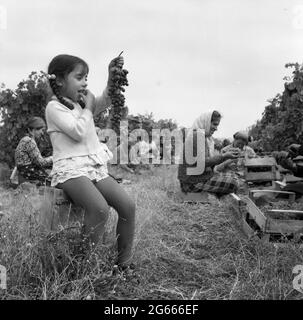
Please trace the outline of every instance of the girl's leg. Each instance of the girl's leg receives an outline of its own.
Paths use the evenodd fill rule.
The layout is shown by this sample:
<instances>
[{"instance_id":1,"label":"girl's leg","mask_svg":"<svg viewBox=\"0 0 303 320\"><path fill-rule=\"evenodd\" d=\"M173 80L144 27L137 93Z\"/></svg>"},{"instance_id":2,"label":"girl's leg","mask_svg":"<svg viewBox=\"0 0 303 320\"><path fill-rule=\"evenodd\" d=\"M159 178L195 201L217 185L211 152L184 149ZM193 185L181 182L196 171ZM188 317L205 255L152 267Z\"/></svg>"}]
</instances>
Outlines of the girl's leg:
<instances>
[{"instance_id":1,"label":"girl's leg","mask_svg":"<svg viewBox=\"0 0 303 320\"><path fill-rule=\"evenodd\" d=\"M118 214L117 234L118 240L118 264L122 266L127 266L131 258L132 254L132 249L135 227L135 204L130 198L123 188L113 179L113 178L109 177L105 179L100 181L96 185L106 200L108 204L116 210Z\"/></svg>"},{"instance_id":2,"label":"girl's leg","mask_svg":"<svg viewBox=\"0 0 303 320\"><path fill-rule=\"evenodd\" d=\"M84 231L85 235L89 236L92 243L97 244L100 238L103 234L105 229L105 224L108 218L109 214L109 208L107 203L103 196L100 193L92 181L85 177L81 177L77 178L71 179L57 186L62 189L63 189L76 205L82 206L85 210L84 225Z\"/></svg>"}]
</instances>

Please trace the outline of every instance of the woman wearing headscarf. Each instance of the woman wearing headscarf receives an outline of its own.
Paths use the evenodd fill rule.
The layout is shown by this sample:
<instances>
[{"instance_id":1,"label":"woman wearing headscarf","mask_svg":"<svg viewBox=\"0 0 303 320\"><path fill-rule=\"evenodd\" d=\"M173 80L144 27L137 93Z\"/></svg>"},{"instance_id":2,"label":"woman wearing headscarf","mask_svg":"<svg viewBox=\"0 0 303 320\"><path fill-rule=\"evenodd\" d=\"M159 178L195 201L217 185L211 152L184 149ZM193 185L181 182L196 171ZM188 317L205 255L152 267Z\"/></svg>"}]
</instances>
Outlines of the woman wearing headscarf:
<instances>
[{"instance_id":1,"label":"woman wearing headscarf","mask_svg":"<svg viewBox=\"0 0 303 320\"><path fill-rule=\"evenodd\" d=\"M39 117L33 117L28 120L27 126L27 133L20 141L15 151L15 164L17 168L21 180L28 181L35 181L38 185L49 184L50 181L48 173L44 170L47 168L52 166L52 156L44 158L41 154L36 142L37 140L41 139L46 127L45 121Z\"/></svg>"},{"instance_id":2,"label":"woman wearing headscarf","mask_svg":"<svg viewBox=\"0 0 303 320\"><path fill-rule=\"evenodd\" d=\"M214 193L220 196L221 195L236 192L238 188L238 182L231 174L214 173L213 168L217 165L229 159L235 159L238 157L239 153L235 151L229 151L223 154L216 155L215 152L213 135L220 123L221 115L217 110L212 112L204 113L194 121L193 125L185 140L183 148L183 161L178 168L178 178L180 182L181 190L186 193L189 192L199 192L204 191ZM205 164L205 168L203 172L190 173L190 169L197 166L198 160L203 160ZM204 130L205 134L205 146L197 146L199 129ZM185 160L188 159L187 152L192 148L192 154L197 156L197 162L192 165Z\"/></svg>"}]
</instances>

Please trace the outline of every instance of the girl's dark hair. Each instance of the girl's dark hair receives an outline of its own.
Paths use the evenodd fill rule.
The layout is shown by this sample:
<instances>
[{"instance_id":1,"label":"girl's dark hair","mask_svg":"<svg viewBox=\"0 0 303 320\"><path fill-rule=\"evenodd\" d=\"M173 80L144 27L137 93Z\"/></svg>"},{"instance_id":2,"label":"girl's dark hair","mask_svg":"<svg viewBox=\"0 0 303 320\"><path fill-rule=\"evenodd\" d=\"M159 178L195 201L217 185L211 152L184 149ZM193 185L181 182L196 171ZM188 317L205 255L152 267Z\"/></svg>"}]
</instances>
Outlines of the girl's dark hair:
<instances>
[{"instance_id":1,"label":"girl's dark hair","mask_svg":"<svg viewBox=\"0 0 303 320\"><path fill-rule=\"evenodd\" d=\"M216 120L220 120L222 116L221 115L218 111L214 110L216 111L213 111L211 119L211 123L212 122Z\"/></svg>"},{"instance_id":2,"label":"girl's dark hair","mask_svg":"<svg viewBox=\"0 0 303 320\"><path fill-rule=\"evenodd\" d=\"M53 92L60 102L71 110L74 109L73 105L69 102L60 94L59 87L56 82L57 79L60 78L64 79L67 75L73 71L77 65L81 65L85 68L88 74L89 69L88 65L85 61L78 57L70 55L62 54L53 58L48 67L48 75L56 75L56 79L51 79L49 79L50 86Z\"/></svg>"}]
</instances>

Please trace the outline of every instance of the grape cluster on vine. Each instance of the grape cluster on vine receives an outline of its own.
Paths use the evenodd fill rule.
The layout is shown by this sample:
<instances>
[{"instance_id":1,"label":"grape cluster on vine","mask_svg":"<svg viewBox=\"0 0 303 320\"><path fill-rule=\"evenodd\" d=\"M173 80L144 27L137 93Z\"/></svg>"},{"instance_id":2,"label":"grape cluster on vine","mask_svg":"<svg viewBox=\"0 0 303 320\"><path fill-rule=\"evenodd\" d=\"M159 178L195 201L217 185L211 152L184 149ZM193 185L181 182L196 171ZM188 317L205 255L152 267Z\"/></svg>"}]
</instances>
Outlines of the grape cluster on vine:
<instances>
[{"instance_id":1,"label":"grape cluster on vine","mask_svg":"<svg viewBox=\"0 0 303 320\"><path fill-rule=\"evenodd\" d=\"M129 86L127 77L128 71L121 67L115 66L112 71L113 72L112 83L109 89L109 95L111 98L112 104L111 117L112 125L115 131L119 133L120 120L121 122L122 118L126 111L125 102L125 97L122 92L126 92L124 86Z\"/></svg>"}]
</instances>

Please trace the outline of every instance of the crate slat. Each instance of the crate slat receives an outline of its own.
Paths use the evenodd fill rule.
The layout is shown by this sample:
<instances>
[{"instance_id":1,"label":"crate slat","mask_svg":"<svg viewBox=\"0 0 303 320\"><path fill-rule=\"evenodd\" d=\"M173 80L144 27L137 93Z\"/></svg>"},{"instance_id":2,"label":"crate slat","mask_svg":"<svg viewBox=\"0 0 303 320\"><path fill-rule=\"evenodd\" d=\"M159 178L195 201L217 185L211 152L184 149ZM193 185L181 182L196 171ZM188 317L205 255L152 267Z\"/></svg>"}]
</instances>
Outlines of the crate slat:
<instances>
[{"instance_id":1,"label":"crate slat","mask_svg":"<svg viewBox=\"0 0 303 320\"><path fill-rule=\"evenodd\" d=\"M243 214L243 209L246 205L246 204L239 196L234 193L232 193L230 194L231 200L231 205L232 209L236 212L238 218L241 218Z\"/></svg>"},{"instance_id":2,"label":"crate slat","mask_svg":"<svg viewBox=\"0 0 303 320\"><path fill-rule=\"evenodd\" d=\"M269 218L267 221L265 232L270 233L271 233L292 234L301 231L303 231L303 221L301 220L283 220L273 219Z\"/></svg>"},{"instance_id":3,"label":"crate slat","mask_svg":"<svg viewBox=\"0 0 303 320\"><path fill-rule=\"evenodd\" d=\"M246 167L271 167L276 165L276 162L274 157L257 157L255 158L250 158L246 159L245 164Z\"/></svg>"},{"instance_id":4,"label":"crate slat","mask_svg":"<svg viewBox=\"0 0 303 320\"><path fill-rule=\"evenodd\" d=\"M254 219L257 224L264 233L265 231L266 225L266 221L267 219L263 213L249 197L245 197L245 201L248 209L249 215L250 215L252 219Z\"/></svg>"},{"instance_id":5,"label":"crate slat","mask_svg":"<svg viewBox=\"0 0 303 320\"><path fill-rule=\"evenodd\" d=\"M245 175L245 180L247 181L254 182L271 181L275 180L276 179L276 175L274 174L270 171L271 172L246 172Z\"/></svg>"},{"instance_id":6,"label":"crate slat","mask_svg":"<svg viewBox=\"0 0 303 320\"><path fill-rule=\"evenodd\" d=\"M244 232L249 238L253 237L255 234L255 230L253 229L252 228L243 217L241 220L241 225Z\"/></svg>"},{"instance_id":7,"label":"crate slat","mask_svg":"<svg viewBox=\"0 0 303 320\"><path fill-rule=\"evenodd\" d=\"M288 195L288 198L290 202L296 201L295 200L295 193L291 191L274 190L268 189L251 189L253 190L249 190L249 197L253 200L254 198L254 194L257 193L270 194L274 196L281 195Z\"/></svg>"},{"instance_id":8,"label":"crate slat","mask_svg":"<svg viewBox=\"0 0 303 320\"><path fill-rule=\"evenodd\" d=\"M286 213L293 213L302 215L303 218L303 211L301 210L296 210L280 209L270 209L272 210L268 210L268 212Z\"/></svg>"},{"instance_id":9,"label":"crate slat","mask_svg":"<svg viewBox=\"0 0 303 320\"><path fill-rule=\"evenodd\" d=\"M303 211L295 210L285 210L275 209L271 209L266 212L266 216L270 219L283 220L290 220L303 221Z\"/></svg>"}]
</instances>

